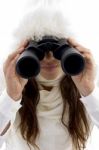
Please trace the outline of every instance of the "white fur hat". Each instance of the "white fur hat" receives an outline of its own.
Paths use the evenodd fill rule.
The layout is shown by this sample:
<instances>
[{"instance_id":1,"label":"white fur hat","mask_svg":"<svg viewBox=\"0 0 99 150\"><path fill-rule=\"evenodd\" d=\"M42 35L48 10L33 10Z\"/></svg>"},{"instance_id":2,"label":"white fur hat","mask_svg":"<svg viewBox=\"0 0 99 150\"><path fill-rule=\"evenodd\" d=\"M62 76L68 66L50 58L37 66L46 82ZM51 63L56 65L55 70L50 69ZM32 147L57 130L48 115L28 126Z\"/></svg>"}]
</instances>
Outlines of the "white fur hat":
<instances>
[{"instance_id":1,"label":"white fur hat","mask_svg":"<svg viewBox=\"0 0 99 150\"><path fill-rule=\"evenodd\" d=\"M64 37L66 38L72 35L73 37L73 33L70 28L70 24L69 21L61 11L57 9L48 8L48 7L46 8L42 7L44 8L39 7L41 8L37 8L33 11L28 12L22 19L19 24L13 35L15 39L14 48L18 46L21 42L27 39L34 39L38 40L42 39L43 36L48 35L59 37L59 38Z\"/></svg>"}]
</instances>

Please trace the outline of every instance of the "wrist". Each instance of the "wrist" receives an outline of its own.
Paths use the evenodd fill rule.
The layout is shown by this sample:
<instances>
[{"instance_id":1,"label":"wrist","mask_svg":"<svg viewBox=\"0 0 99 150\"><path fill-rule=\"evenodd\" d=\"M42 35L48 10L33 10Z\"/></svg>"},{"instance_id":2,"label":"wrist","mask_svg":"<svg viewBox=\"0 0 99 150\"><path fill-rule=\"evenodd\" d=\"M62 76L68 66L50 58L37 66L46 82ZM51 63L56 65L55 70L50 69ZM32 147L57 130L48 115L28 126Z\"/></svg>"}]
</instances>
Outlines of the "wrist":
<instances>
[{"instance_id":1,"label":"wrist","mask_svg":"<svg viewBox=\"0 0 99 150\"><path fill-rule=\"evenodd\" d=\"M7 93L11 99L14 99L12 100L17 101L21 99L21 96L19 95L13 94L10 92L8 92L10 91L6 89Z\"/></svg>"}]
</instances>

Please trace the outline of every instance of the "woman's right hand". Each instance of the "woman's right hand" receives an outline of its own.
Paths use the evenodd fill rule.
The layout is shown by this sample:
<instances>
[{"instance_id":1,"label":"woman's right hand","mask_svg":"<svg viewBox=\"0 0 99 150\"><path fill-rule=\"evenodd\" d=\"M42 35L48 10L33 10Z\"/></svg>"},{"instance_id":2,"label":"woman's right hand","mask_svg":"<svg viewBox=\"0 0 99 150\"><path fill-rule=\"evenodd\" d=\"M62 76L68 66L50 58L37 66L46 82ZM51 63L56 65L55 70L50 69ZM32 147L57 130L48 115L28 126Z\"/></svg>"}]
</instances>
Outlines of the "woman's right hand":
<instances>
[{"instance_id":1,"label":"woman's right hand","mask_svg":"<svg viewBox=\"0 0 99 150\"><path fill-rule=\"evenodd\" d=\"M4 63L3 66L3 70L5 78L6 84L6 90L8 95L15 101L17 101L21 99L22 97L22 91L28 80L29 79L25 79L23 78L19 75L17 73L15 69L16 65L16 62L20 55L24 50L28 43L28 41L24 41L26 42L22 42L18 49L9 55L8 56L8 57Z\"/></svg>"}]
</instances>

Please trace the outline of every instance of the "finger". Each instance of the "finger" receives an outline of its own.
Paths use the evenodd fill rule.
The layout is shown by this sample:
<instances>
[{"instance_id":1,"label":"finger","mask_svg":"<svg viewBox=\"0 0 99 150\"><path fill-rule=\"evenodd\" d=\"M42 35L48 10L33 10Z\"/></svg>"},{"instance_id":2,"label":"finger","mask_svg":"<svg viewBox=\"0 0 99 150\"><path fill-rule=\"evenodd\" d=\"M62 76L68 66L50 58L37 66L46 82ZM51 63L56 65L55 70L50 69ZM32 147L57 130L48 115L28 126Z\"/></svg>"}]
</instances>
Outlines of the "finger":
<instances>
[{"instance_id":1,"label":"finger","mask_svg":"<svg viewBox=\"0 0 99 150\"><path fill-rule=\"evenodd\" d=\"M28 42L29 41L23 41L17 50L16 50L11 54L7 57L10 59L13 59L18 53L22 53L26 46L27 46Z\"/></svg>"},{"instance_id":2,"label":"finger","mask_svg":"<svg viewBox=\"0 0 99 150\"><path fill-rule=\"evenodd\" d=\"M19 46L18 49L20 49L21 47L25 47L24 48L28 45L29 41L30 40L24 40L26 41L22 41Z\"/></svg>"},{"instance_id":3,"label":"finger","mask_svg":"<svg viewBox=\"0 0 99 150\"><path fill-rule=\"evenodd\" d=\"M10 66L14 73L16 73L18 75L16 71L16 65L17 59L18 59L20 55L18 53L17 56L11 61Z\"/></svg>"},{"instance_id":4,"label":"finger","mask_svg":"<svg viewBox=\"0 0 99 150\"><path fill-rule=\"evenodd\" d=\"M6 68L8 67L10 62L15 58L17 54L21 54L21 52L25 49L23 47L18 50L14 52L12 53L14 54L10 54L5 62L4 61L3 67Z\"/></svg>"},{"instance_id":5,"label":"finger","mask_svg":"<svg viewBox=\"0 0 99 150\"><path fill-rule=\"evenodd\" d=\"M21 54L17 54L15 58L12 60L10 64L12 65L16 65L15 64L17 60L20 55Z\"/></svg>"},{"instance_id":6,"label":"finger","mask_svg":"<svg viewBox=\"0 0 99 150\"><path fill-rule=\"evenodd\" d=\"M81 46L74 38L67 38L67 42L74 47Z\"/></svg>"},{"instance_id":7,"label":"finger","mask_svg":"<svg viewBox=\"0 0 99 150\"><path fill-rule=\"evenodd\" d=\"M26 41L22 41L20 45L17 50L15 50L11 55L10 53L9 57L13 57L13 55L18 53L22 51L28 44L29 41L27 39Z\"/></svg>"},{"instance_id":8,"label":"finger","mask_svg":"<svg viewBox=\"0 0 99 150\"><path fill-rule=\"evenodd\" d=\"M89 67L91 63L91 66L95 67L96 66L94 58L89 54L85 54L87 55L84 55L84 57L86 65L89 65Z\"/></svg>"},{"instance_id":9,"label":"finger","mask_svg":"<svg viewBox=\"0 0 99 150\"><path fill-rule=\"evenodd\" d=\"M24 47L21 47L21 48L8 55L8 61L14 59L14 57L18 54L22 53L24 49Z\"/></svg>"},{"instance_id":10,"label":"finger","mask_svg":"<svg viewBox=\"0 0 99 150\"><path fill-rule=\"evenodd\" d=\"M91 54L90 50L82 46L78 46L74 48L80 52L80 53L85 54L86 53L87 54Z\"/></svg>"},{"instance_id":11,"label":"finger","mask_svg":"<svg viewBox=\"0 0 99 150\"><path fill-rule=\"evenodd\" d=\"M92 53L88 52L84 52L86 53L82 53L82 55L85 59L87 57L93 59L94 59Z\"/></svg>"},{"instance_id":12,"label":"finger","mask_svg":"<svg viewBox=\"0 0 99 150\"><path fill-rule=\"evenodd\" d=\"M5 64L4 63L4 67L7 67L12 60L13 59L15 58L17 54L21 54L24 50L28 43L28 41L26 41L22 43L21 44L20 48L14 51L13 53L9 54Z\"/></svg>"},{"instance_id":13,"label":"finger","mask_svg":"<svg viewBox=\"0 0 99 150\"><path fill-rule=\"evenodd\" d=\"M80 44L73 38L68 38L67 41L70 45L77 49L80 53L90 53L90 50L86 48Z\"/></svg>"},{"instance_id":14,"label":"finger","mask_svg":"<svg viewBox=\"0 0 99 150\"><path fill-rule=\"evenodd\" d=\"M19 56L19 54L16 55L16 56L10 63L6 68L5 66L3 70L5 75L6 75L7 69L8 69L12 72L10 73L15 72L15 64Z\"/></svg>"},{"instance_id":15,"label":"finger","mask_svg":"<svg viewBox=\"0 0 99 150\"><path fill-rule=\"evenodd\" d=\"M28 40L24 41L23 41L18 49L13 52L13 53L9 55L7 59L3 64L3 67L4 73L6 69L9 65L9 64L12 60L13 59L15 58L17 54L21 54L24 50L26 46L27 46L29 41Z\"/></svg>"},{"instance_id":16,"label":"finger","mask_svg":"<svg viewBox=\"0 0 99 150\"><path fill-rule=\"evenodd\" d=\"M19 77L19 79L23 86L27 83L28 79L25 79L20 76L16 71L15 69L16 67L16 62L20 55L18 53L16 57L14 58L16 59L13 59L10 66L14 72L16 73L17 77ZM13 69L14 69L15 70L13 70Z\"/></svg>"}]
</instances>

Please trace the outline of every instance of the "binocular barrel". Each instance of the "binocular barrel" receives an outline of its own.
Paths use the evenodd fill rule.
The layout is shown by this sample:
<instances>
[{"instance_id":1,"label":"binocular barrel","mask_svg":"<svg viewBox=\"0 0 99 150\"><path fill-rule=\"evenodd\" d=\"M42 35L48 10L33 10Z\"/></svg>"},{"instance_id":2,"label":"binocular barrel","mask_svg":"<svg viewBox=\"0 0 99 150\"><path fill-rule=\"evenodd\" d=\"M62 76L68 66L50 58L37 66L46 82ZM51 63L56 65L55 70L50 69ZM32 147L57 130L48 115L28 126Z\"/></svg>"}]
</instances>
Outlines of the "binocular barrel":
<instances>
[{"instance_id":1,"label":"binocular barrel","mask_svg":"<svg viewBox=\"0 0 99 150\"><path fill-rule=\"evenodd\" d=\"M16 63L16 72L22 77L27 79L31 77L36 76L40 73L40 59L41 61L44 57L47 50L40 49L40 47L36 47L31 41L30 43L26 48L22 54L21 54ZM84 58L76 49L72 47L67 44L64 44L64 46L63 43L55 50L52 50L53 54L53 56L57 59L61 61L61 66L65 74L69 74L69 75L73 76L77 75L82 72L85 66L85 62Z\"/></svg>"},{"instance_id":2,"label":"binocular barrel","mask_svg":"<svg viewBox=\"0 0 99 150\"><path fill-rule=\"evenodd\" d=\"M28 79L29 78L33 76L37 76L35 75L39 74L40 70L40 63L38 57L30 51L24 51L20 56L17 61L16 64L16 70L18 74L24 78Z\"/></svg>"}]
</instances>

